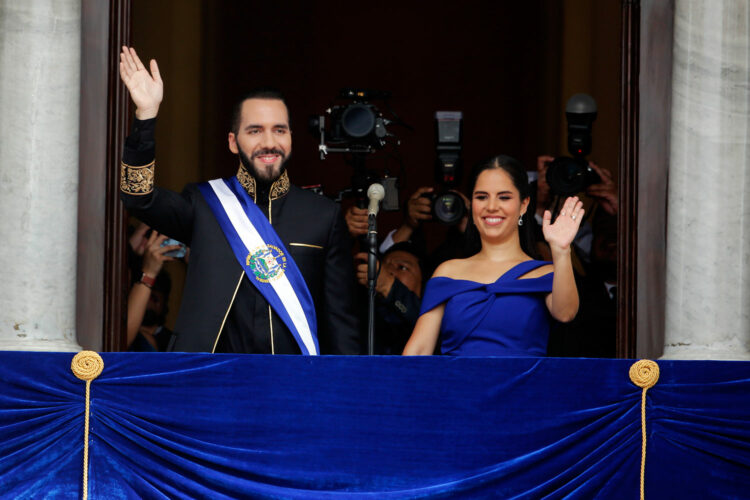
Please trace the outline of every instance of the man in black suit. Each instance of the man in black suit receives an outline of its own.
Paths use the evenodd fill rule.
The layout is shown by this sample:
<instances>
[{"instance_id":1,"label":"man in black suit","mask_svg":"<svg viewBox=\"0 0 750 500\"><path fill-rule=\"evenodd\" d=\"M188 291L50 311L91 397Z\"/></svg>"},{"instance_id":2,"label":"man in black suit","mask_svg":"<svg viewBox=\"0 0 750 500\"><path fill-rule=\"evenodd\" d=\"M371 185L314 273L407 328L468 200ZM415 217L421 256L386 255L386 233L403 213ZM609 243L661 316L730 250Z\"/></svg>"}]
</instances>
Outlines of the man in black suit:
<instances>
[{"instance_id":1,"label":"man in black suit","mask_svg":"<svg viewBox=\"0 0 750 500\"><path fill-rule=\"evenodd\" d=\"M154 137L155 120L163 95L163 86L156 61L152 60L148 72L132 48L122 47L120 74L137 108L132 134L127 138L121 170L121 198L129 211L158 231L187 244L191 251L183 298L175 329L172 351L205 352L359 354L361 344L352 304L354 280L348 235L339 206L326 198L290 184L285 164L291 153L291 134L288 111L282 96L274 91L262 90L248 94L236 107L228 140L230 150L239 156L240 164L236 177L186 187L181 194L153 186L155 148ZM245 208L247 218L233 223L231 206ZM262 235L259 247L245 242L256 234ZM243 229L248 220L258 229ZM230 193L231 202L225 202L222 193Z\"/></svg>"}]
</instances>

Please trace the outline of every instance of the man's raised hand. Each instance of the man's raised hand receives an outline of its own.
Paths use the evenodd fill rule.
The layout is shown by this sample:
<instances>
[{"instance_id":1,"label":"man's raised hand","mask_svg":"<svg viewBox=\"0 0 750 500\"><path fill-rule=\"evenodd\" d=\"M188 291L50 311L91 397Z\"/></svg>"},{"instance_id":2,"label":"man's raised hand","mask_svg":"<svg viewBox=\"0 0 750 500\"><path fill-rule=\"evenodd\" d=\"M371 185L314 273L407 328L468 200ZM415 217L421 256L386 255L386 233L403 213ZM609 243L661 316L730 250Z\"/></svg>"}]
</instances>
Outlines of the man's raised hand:
<instances>
[{"instance_id":1,"label":"man's raised hand","mask_svg":"<svg viewBox=\"0 0 750 500\"><path fill-rule=\"evenodd\" d=\"M141 120L157 117L159 107L163 97L163 84L156 61L152 59L150 63L150 72L146 69L133 48L124 46L123 45L119 64L121 79L126 86L136 107L135 116Z\"/></svg>"}]
</instances>

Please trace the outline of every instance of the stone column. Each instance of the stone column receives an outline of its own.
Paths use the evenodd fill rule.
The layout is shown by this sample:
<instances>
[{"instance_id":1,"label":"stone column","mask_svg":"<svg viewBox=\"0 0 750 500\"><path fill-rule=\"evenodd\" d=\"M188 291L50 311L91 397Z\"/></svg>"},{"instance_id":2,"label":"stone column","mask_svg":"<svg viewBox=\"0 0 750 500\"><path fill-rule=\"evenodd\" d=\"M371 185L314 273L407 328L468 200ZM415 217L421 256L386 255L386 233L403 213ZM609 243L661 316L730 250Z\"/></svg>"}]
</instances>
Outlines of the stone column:
<instances>
[{"instance_id":1,"label":"stone column","mask_svg":"<svg viewBox=\"0 0 750 500\"><path fill-rule=\"evenodd\" d=\"M745 0L676 0L673 60L673 85L667 240L667 280L665 350L664 357L676 359L750 359L750 4Z\"/></svg>"},{"instance_id":2,"label":"stone column","mask_svg":"<svg viewBox=\"0 0 750 500\"><path fill-rule=\"evenodd\" d=\"M0 331L0 350L25 350L68 351L81 350L76 341L75 324L76 250L78 177L81 11L80 0L0 0L0 152Z\"/></svg>"}]
</instances>

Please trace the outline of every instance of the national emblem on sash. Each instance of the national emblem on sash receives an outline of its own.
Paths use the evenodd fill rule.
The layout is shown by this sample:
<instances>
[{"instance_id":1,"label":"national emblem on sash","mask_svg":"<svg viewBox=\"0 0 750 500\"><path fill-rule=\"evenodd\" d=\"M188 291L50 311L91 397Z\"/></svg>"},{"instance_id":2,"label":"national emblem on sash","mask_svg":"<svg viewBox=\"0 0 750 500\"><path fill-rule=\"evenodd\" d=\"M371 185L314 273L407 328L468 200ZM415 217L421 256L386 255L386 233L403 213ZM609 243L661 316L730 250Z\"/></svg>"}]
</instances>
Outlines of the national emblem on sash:
<instances>
[{"instance_id":1,"label":"national emblem on sash","mask_svg":"<svg viewBox=\"0 0 750 500\"><path fill-rule=\"evenodd\" d=\"M256 249L248 254L246 260L246 264L252 271L257 281L267 283L281 277L284 273L287 263L286 255L276 246L272 245L266 245Z\"/></svg>"}]
</instances>

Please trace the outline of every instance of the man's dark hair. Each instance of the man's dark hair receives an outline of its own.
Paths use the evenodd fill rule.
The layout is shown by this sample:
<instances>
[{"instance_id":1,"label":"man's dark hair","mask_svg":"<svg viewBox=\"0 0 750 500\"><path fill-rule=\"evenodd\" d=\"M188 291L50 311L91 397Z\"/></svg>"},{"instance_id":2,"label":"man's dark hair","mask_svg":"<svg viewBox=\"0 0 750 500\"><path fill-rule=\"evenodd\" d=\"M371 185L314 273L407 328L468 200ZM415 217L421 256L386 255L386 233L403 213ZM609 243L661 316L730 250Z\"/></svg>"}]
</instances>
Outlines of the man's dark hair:
<instances>
[{"instance_id":1,"label":"man's dark hair","mask_svg":"<svg viewBox=\"0 0 750 500\"><path fill-rule=\"evenodd\" d=\"M291 123L291 117L288 105L284 96L281 91L275 88L267 87L261 87L252 90L243 95L235 104L233 108L230 127L230 131L236 135L238 134L241 120L241 113L243 104L246 100L253 99L260 99L279 100L283 102L287 110L288 121Z\"/></svg>"},{"instance_id":2,"label":"man's dark hair","mask_svg":"<svg viewBox=\"0 0 750 500\"><path fill-rule=\"evenodd\" d=\"M399 251L406 252L416 257L419 265L422 277L422 285L424 285L428 277L426 265L426 257L424 251L417 245L410 241L405 241L396 243L386 249L381 256L381 262L388 255L394 252Z\"/></svg>"}]
</instances>

